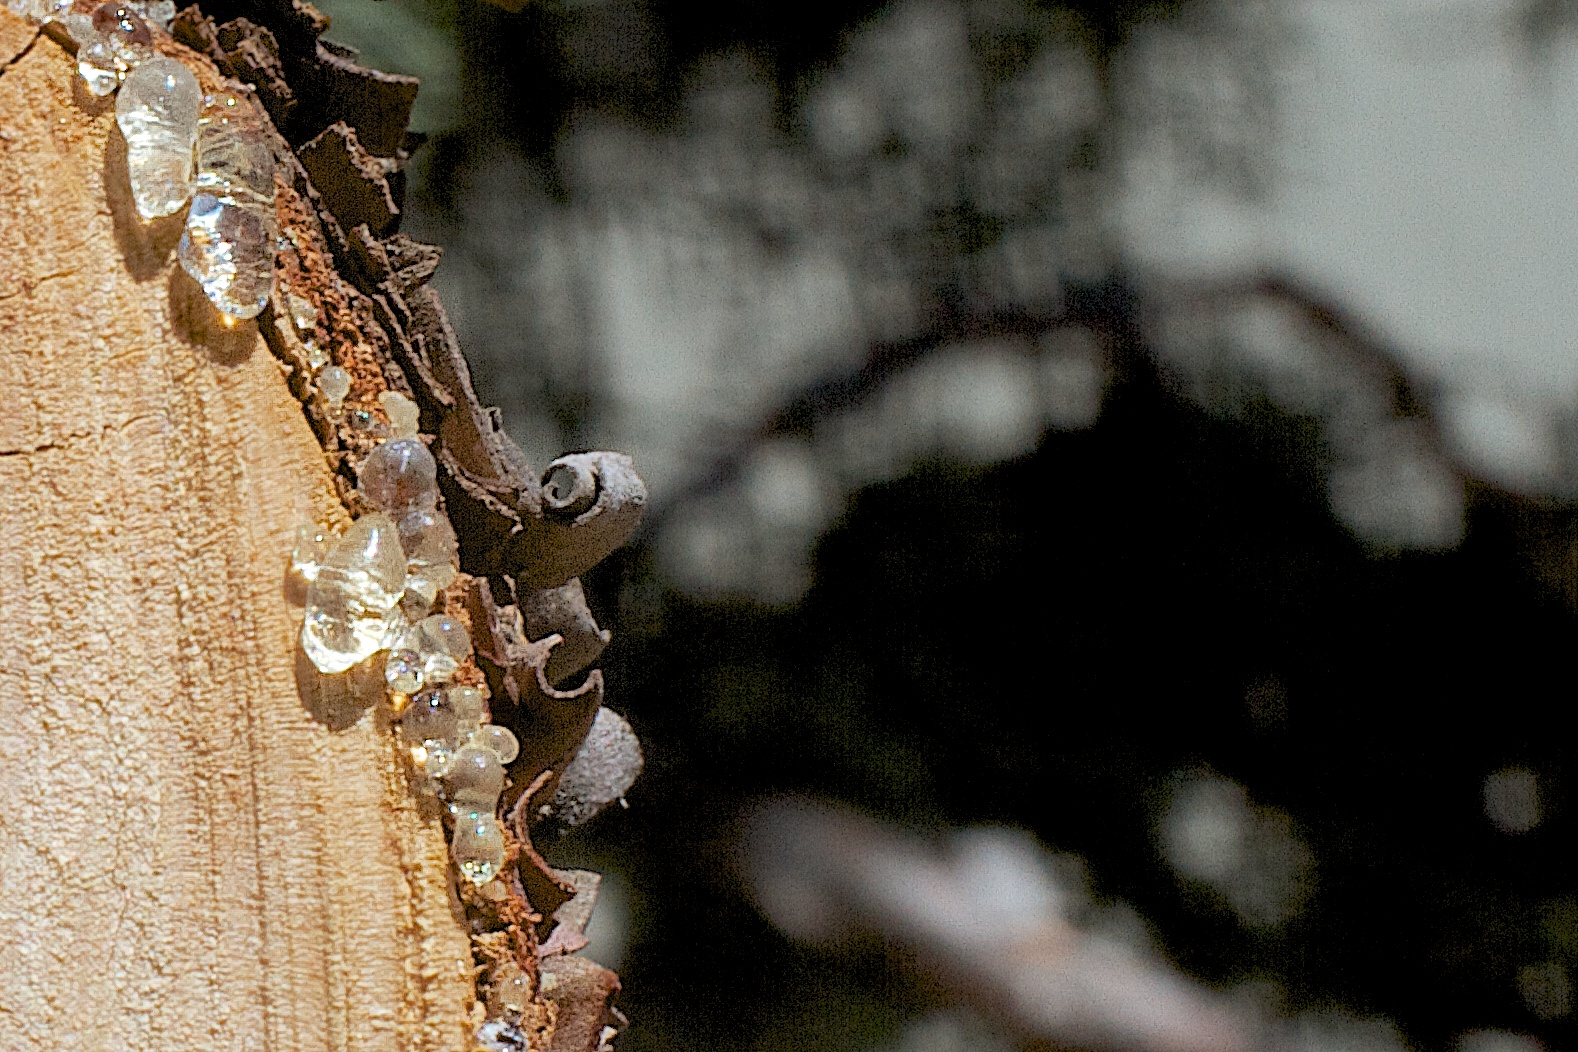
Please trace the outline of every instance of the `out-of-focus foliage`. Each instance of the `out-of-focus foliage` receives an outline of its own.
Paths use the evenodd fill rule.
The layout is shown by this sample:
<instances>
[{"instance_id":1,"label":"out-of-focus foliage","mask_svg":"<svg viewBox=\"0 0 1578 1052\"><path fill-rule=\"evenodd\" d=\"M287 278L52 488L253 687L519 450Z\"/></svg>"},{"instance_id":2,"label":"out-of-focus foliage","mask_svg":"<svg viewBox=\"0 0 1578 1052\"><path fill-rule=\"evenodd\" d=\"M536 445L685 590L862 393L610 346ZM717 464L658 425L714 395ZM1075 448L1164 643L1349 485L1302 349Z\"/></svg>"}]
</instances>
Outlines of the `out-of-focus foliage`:
<instances>
[{"instance_id":1,"label":"out-of-focus foliage","mask_svg":"<svg viewBox=\"0 0 1578 1052\"><path fill-rule=\"evenodd\" d=\"M568 447L613 446L634 452L655 493L647 532L589 582L595 608L617 634L604 659L650 760L627 812L558 847L553 861L612 873L591 951L622 967L633 1026L622 1049L992 1049L1009 1038L961 1009L928 966L874 940L833 949L791 942L756 910L739 863L740 816L752 800L789 793L835 798L920 832L981 824L1016 825L1084 865L1085 925L1114 941L1150 946L1248 1005L1292 1018L1296 1048L1523 1052L1572 1044L1578 889L1563 863L1570 723L1558 689L1573 625L1571 411L1564 332L1526 304L1565 271L1528 211L1571 140L1572 89L1572 48L1552 31L1533 56L1528 27L1560 24L1564 4L1058 3L994 0L792 5L603 0L533 4L516 15L470 0L329 0L335 31L373 61L427 78L417 118L435 138L419 155L407 230L446 245L438 281L485 393L538 464ZM1460 199L1488 202L1486 264L1431 215L1465 223ZM1332 169L1354 178L1323 198Z\"/></svg>"}]
</instances>

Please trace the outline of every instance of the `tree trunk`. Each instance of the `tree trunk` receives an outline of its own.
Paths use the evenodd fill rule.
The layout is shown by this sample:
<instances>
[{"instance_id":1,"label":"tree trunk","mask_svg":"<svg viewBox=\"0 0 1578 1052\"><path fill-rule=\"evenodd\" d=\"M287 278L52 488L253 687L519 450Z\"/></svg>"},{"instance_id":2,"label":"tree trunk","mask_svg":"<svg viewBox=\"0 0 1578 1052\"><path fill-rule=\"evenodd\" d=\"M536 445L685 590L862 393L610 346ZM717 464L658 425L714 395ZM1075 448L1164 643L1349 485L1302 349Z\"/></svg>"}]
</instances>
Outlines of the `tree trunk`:
<instances>
[{"instance_id":1,"label":"tree trunk","mask_svg":"<svg viewBox=\"0 0 1578 1052\"><path fill-rule=\"evenodd\" d=\"M225 329L172 260L181 217L143 225L132 210L112 100L87 97L63 47L0 6L0 576L0 781L9 791L0 815L0 1047L9 1052L113 1049L126 1052L468 1049L476 1020L471 948L450 885L444 830L412 797L383 706L361 707L300 664L299 615L284 574L296 525L349 521L319 442L253 322Z\"/></svg>"}]
</instances>

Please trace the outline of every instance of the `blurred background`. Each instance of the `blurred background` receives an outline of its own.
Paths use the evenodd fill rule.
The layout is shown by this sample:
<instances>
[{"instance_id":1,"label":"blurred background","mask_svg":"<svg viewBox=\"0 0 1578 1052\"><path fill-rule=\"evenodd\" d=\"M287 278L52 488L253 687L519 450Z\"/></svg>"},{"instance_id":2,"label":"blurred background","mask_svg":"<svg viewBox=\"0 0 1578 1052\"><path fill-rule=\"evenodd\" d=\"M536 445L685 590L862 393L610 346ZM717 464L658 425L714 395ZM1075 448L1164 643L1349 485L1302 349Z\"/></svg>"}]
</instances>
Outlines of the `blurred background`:
<instances>
[{"instance_id":1,"label":"blurred background","mask_svg":"<svg viewBox=\"0 0 1578 1052\"><path fill-rule=\"evenodd\" d=\"M537 465L570 448L630 451L654 497L638 540L587 581L594 611L612 631L609 701L640 733L649 765L623 810L548 848L549 861L607 873L588 954L623 973L624 1050L952 1052L1030 1048L1516 1052L1577 1047L1578 875L1559 858L1570 839L1571 659L1578 595L1578 4L1568 0L805 0L536 0L515 14L476 0L321 0L337 39L380 67L423 77L406 231L446 248L437 282L487 400Z\"/></svg>"}]
</instances>

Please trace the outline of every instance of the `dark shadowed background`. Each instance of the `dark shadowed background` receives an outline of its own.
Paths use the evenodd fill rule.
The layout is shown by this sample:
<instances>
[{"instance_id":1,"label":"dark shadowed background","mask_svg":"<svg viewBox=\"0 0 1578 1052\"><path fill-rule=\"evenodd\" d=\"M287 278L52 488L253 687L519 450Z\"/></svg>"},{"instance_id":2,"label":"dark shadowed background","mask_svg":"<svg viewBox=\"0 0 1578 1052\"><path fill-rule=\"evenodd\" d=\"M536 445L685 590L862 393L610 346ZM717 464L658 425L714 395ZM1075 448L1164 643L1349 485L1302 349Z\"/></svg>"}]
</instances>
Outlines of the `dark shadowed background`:
<instances>
[{"instance_id":1,"label":"dark shadowed background","mask_svg":"<svg viewBox=\"0 0 1578 1052\"><path fill-rule=\"evenodd\" d=\"M625 1052L1211 1047L1189 1015L1162 1036L1080 1023L1096 1003L1143 1015L1159 1002L1122 984L1021 998L971 958L968 935L904 919L907 896L934 893L941 917L997 916L1006 931L1064 934L1002 948L1024 974L1071 959L1048 945L1105 948L1144 976L1168 976L1272 1045L1312 1052L1525 1052L1573 1048L1578 882L1568 858L1578 459L1578 8L1564 0L1281 0L1079 3L982 0L810 3L551 0L512 14L476 0L325 0L338 39L382 67L424 77L414 125L433 136L415 159L405 230L447 249L437 278L478 383L536 464L572 448L631 451L654 497L638 540L588 581L594 610L610 629L609 700L639 731L649 764L628 805L547 850L550 861L608 872L589 953L624 976ZM1009 880L984 863L955 887L938 875L983 842L1009 844L1039 877ZM910 853L885 882L806 874L865 872L862 851L887 837Z\"/></svg>"}]
</instances>

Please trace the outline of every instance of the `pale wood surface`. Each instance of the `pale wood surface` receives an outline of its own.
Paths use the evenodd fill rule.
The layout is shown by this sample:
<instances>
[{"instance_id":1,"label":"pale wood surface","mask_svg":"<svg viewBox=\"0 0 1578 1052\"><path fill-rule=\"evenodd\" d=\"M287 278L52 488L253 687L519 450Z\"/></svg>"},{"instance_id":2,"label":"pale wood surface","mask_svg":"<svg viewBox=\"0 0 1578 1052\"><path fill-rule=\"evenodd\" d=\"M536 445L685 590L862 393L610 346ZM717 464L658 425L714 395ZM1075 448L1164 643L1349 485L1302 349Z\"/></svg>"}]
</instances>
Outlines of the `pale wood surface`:
<instances>
[{"instance_id":1,"label":"pale wood surface","mask_svg":"<svg viewBox=\"0 0 1578 1052\"><path fill-rule=\"evenodd\" d=\"M0 76L0 789L0 1048L8 1052L285 1052L468 1048L471 952L452 905L441 827L416 809L380 708L361 710L297 667L298 618L283 573L295 526L306 519L345 521L319 448L252 323L225 332L172 260L180 219L143 227L132 212L112 106L80 91L71 57L46 36ZM13 59L35 31L0 8L0 66Z\"/></svg>"}]
</instances>

